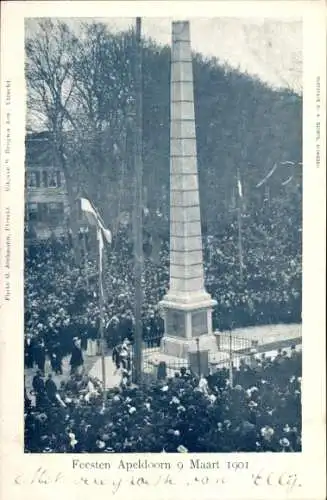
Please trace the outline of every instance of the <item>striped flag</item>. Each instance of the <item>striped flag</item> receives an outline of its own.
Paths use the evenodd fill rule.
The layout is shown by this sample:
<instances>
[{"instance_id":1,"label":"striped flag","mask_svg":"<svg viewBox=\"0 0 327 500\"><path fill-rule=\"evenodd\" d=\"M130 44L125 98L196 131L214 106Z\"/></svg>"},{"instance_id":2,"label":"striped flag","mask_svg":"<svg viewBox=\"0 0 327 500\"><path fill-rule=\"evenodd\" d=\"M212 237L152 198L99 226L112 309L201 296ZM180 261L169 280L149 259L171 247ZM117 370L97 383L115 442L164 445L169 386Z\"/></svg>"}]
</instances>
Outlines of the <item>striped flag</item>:
<instances>
[{"instance_id":1,"label":"striped flag","mask_svg":"<svg viewBox=\"0 0 327 500\"><path fill-rule=\"evenodd\" d=\"M112 241L112 235L110 230L106 228L102 219L98 213L89 200L85 198L81 198L81 209L85 214L90 225L96 226L98 233L98 238L99 242L102 241L102 247L103 245L103 237L110 245Z\"/></svg>"},{"instance_id":2,"label":"striped flag","mask_svg":"<svg viewBox=\"0 0 327 500\"><path fill-rule=\"evenodd\" d=\"M111 245L112 239L111 231L105 227L104 223L102 219L98 213L89 200L85 198L81 198L81 210L84 212L89 223L97 228L97 236L99 247L99 278L100 296L103 297L104 293L102 280L103 266L103 256L104 238Z\"/></svg>"}]
</instances>

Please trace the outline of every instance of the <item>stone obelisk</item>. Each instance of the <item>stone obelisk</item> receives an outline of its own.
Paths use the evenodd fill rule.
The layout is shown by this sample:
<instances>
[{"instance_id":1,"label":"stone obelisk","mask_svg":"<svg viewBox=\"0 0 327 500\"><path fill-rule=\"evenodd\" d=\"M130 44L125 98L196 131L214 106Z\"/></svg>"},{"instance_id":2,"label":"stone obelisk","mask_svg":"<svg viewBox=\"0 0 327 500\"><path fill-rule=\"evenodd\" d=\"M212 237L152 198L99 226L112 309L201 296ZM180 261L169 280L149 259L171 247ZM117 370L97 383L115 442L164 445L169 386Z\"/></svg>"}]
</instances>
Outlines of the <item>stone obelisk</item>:
<instances>
[{"instance_id":1,"label":"stone obelisk","mask_svg":"<svg viewBox=\"0 0 327 500\"><path fill-rule=\"evenodd\" d=\"M212 330L212 309L216 303L206 291L204 287L204 277L201 226L197 160L196 137L194 105L193 75L189 21L172 22L171 86L170 106L170 276L169 291L159 304L164 318L165 330L160 349L165 355L186 358L188 350L193 350L196 338L200 339L201 348L216 349L216 342Z\"/></svg>"}]
</instances>

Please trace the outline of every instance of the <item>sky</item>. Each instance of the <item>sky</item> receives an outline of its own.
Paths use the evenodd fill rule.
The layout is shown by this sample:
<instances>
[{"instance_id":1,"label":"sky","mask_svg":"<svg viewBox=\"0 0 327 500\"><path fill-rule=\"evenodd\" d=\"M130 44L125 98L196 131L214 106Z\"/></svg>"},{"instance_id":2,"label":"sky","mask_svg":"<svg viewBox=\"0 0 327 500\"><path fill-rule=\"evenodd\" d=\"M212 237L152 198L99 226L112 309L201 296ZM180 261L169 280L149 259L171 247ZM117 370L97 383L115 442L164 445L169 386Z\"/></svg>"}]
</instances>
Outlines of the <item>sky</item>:
<instances>
[{"instance_id":1,"label":"sky","mask_svg":"<svg viewBox=\"0 0 327 500\"><path fill-rule=\"evenodd\" d=\"M226 62L231 66L258 78L273 88L289 88L297 93L302 94L302 23L296 19L280 19L230 18L223 17L219 18L194 18L190 22L192 49L205 55L217 57L221 62ZM162 18L142 18L142 36L150 37L160 44L170 44L172 19ZM114 32L120 31L130 28L135 22L135 18L95 18L91 21L101 21L108 25L109 29ZM68 18L64 20L78 33L81 22L88 20L84 18ZM32 19L27 22L26 34L30 34L35 30L36 20Z\"/></svg>"}]
</instances>

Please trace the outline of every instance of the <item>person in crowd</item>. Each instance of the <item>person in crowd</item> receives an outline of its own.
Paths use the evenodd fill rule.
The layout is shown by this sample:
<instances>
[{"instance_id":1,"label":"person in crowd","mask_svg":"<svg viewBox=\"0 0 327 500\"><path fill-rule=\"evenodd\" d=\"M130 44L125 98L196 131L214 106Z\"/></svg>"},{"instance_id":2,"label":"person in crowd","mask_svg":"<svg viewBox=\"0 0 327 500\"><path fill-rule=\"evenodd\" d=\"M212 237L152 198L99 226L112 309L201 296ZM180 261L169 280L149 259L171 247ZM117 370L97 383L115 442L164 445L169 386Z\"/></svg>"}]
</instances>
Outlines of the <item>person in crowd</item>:
<instances>
[{"instance_id":1,"label":"person in crowd","mask_svg":"<svg viewBox=\"0 0 327 500\"><path fill-rule=\"evenodd\" d=\"M205 376L201 374L199 381L198 388L198 390L202 392L203 394L207 395L208 393L208 382Z\"/></svg>"},{"instance_id":2,"label":"person in crowd","mask_svg":"<svg viewBox=\"0 0 327 500\"><path fill-rule=\"evenodd\" d=\"M24 345L24 351L25 367L28 368L33 368L34 364L34 348L32 339L31 335L27 334L25 338Z\"/></svg>"},{"instance_id":3,"label":"person in crowd","mask_svg":"<svg viewBox=\"0 0 327 500\"><path fill-rule=\"evenodd\" d=\"M126 338L125 338L121 346L119 354L120 362L121 367L126 370L130 372L131 366L131 346L130 341Z\"/></svg>"},{"instance_id":4,"label":"person in crowd","mask_svg":"<svg viewBox=\"0 0 327 500\"><path fill-rule=\"evenodd\" d=\"M83 368L84 360L80 342L78 338L76 336L73 340L73 345L71 353L70 363L71 369L71 374L81 373L81 372Z\"/></svg>"},{"instance_id":5,"label":"person in crowd","mask_svg":"<svg viewBox=\"0 0 327 500\"><path fill-rule=\"evenodd\" d=\"M62 350L59 342L55 341L50 352L50 361L52 370L54 371L56 375L61 375L63 374L62 361L63 356L62 354Z\"/></svg>"},{"instance_id":6,"label":"person in crowd","mask_svg":"<svg viewBox=\"0 0 327 500\"><path fill-rule=\"evenodd\" d=\"M45 391L45 387L42 371L38 369L36 373L33 378L32 382L32 386L34 390L36 393Z\"/></svg>"},{"instance_id":7,"label":"person in crowd","mask_svg":"<svg viewBox=\"0 0 327 500\"><path fill-rule=\"evenodd\" d=\"M35 360L39 370L41 371L44 376L45 371L46 353L44 339L39 339L41 340L38 340L35 346L34 351Z\"/></svg>"},{"instance_id":8,"label":"person in crowd","mask_svg":"<svg viewBox=\"0 0 327 500\"><path fill-rule=\"evenodd\" d=\"M37 409L44 409L45 406L47 402L47 398L43 376L43 372L40 370L38 370L32 381L32 386L34 391L35 397L35 405Z\"/></svg>"},{"instance_id":9,"label":"person in crowd","mask_svg":"<svg viewBox=\"0 0 327 500\"><path fill-rule=\"evenodd\" d=\"M57 397L58 389L52 377L52 375L53 374L49 373L47 379L45 383L45 390L47 394L48 398L51 403L55 403L57 401Z\"/></svg>"},{"instance_id":10,"label":"person in crowd","mask_svg":"<svg viewBox=\"0 0 327 500\"><path fill-rule=\"evenodd\" d=\"M29 398L26 386L26 379L24 375L24 411L27 412L31 407L31 399Z\"/></svg>"},{"instance_id":11,"label":"person in crowd","mask_svg":"<svg viewBox=\"0 0 327 500\"><path fill-rule=\"evenodd\" d=\"M231 273L231 269L238 269L238 239L237 226L220 222L221 226L204 240L204 254L208 256L204 263L207 289L219 303L213 314L214 328L221 330L230 327L232 320L234 327L300 321L301 299L301 234L292 214L290 218L289 205L276 204L270 206L272 212L253 212L244 219L244 265L246 269L241 283L236 271ZM89 280L85 282L85 269L74 264L73 253L68 240L61 239L55 246L53 241L44 242L31 245L25 255L26 334L42 339L47 350L52 336L57 338L63 350L63 357L69 353L72 339L75 335L83 338L83 349L88 340L97 336L99 322L96 283L96 259L88 258ZM105 304L106 326L106 339L111 349L125 338L132 341L134 329L134 298L132 249L127 231L122 226L117 233L113 252L108 256L110 272L104 275L104 286L108 299ZM144 257L144 271L142 320L144 342L150 348L159 346L163 331L163 321L159 313L157 305L167 289L169 278L169 241L163 237L155 264L151 257ZM265 233L265 238L258 239L258 232ZM278 253L275 248L274 241L278 241Z\"/></svg>"},{"instance_id":12,"label":"person in crowd","mask_svg":"<svg viewBox=\"0 0 327 500\"><path fill-rule=\"evenodd\" d=\"M121 387L123 388L127 388L131 383L131 371L126 368L123 366L122 365L121 380Z\"/></svg>"},{"instance_id":13,"label":"person in crowd","mask_svg":"<svg viewBox=\"0 0 327 500\"><path fill-rule=\"evenodd\" d=\"M167 378L142 387L131 386L128 371L122 368L122 383L120 387L109 390L104 404L101 384L97 380L86 377L75 376L62 384L59 404L54 406L47 403L25 411L25 447L27 451L69 452L72 438L69 434L75 435L75 452L162 452L207 452L301 452L301 381L293 375L301 358L301 352L297 350L297 355L286 359L283 365L276 365L269 382L263 379L261 374L256 373L253 379L242 378L248 372L239 370L239 384L230 387L225 370L218 368L215 373L223 383L219 386L205 383L207 378L201 377L202 383L196 376ZM47 401L54 397L55 389L51 383ZM50 450L47 449L49 444L45 436L52 435ZM281 366L286 380L279 378ZM35 389L39 391L42 384L35 384ZM264 367L271 361L262 360Z\"/></svg>"},{"instance_id":14,"label":"person in crowd","mask_svg":"<svg viewBox=\"0 0 327 500\"><path fill-rule=\"evenodd\" d=\"M158 363L157 375L157 379L158 381L162 380L165 380L167 376L167 367L166 362L162 361L160 361L159 365Z\"/></svg>"},{"instance_id":15,"label":"person in crowd","mask_svg":"<svg viewBox=\"0 0 327 500\"><path fill-rule=\"evenodd\" d=\"M116 344L118 345L115 345L112 351L112 359L115 364L116 368L116 370L119 370L121 363L120 353L122 348L122 345L120 344Z\"/></svg>"},{"instance_id":16,"label":"person in crowd","mask_svg":"<svg viewBox=\"0 0 327 500\"><path fill-rule=\"evenodd\" d=\"M110 391L104 406L101 386L85 401L87 385L79 375L83 362L82 350L73 339L79 336L86 340L97 337L100 313L97 295L97 259L90 256L88 263L89 277L85 280L85 269L76 264L71 243L64 238L56 243L49 241L30 244L25 254L25 363L27 368L33 363L29 351L39 370L32 383L36 398L36 407L27 408L25 424L27 429L25 449L39 452L49 450L56 452L75 451L95 452L100 450L117 452L168 451L247 451L255 446L257 451L301 451L301 392L302 358L295 346L287 356L281 351L277 357L245 360L233 371L234 387L228 386L228 370L220 367L202 382L203 390L199 390L199 380L192 374L181 373L171 379L165 376L149 387L134 387L127 383L117 390ZM219 303L213 314L214 329L225 329L250 326L301 321L301 284L302 274L300 222L288 204L271 200L268 211L249 207L243 221L244 280L238 274L238 239L237 224L220 220L204 243L206 288ZM109 271L104 273L106 337L110 349L126 338L133 342L135 324L134 311L133 249L127 229L119 228L107 262ZM142 316L144 345L152 349L159 347L163 333L163 322L157 305L166 292L169 284L169 240L164 235L155 259L145 255L144 264ZM46 352L50 357L52 371L64 379L58 392L62 402L55 413L51 410L44 382ZM115 363L129 371L128 355ZM72 376L62 375L64 363L70 363ZM130 352L131 344L125 344L124 351ZM35 348L29 350L27 337Z\"/></svg>"}]
</instances>

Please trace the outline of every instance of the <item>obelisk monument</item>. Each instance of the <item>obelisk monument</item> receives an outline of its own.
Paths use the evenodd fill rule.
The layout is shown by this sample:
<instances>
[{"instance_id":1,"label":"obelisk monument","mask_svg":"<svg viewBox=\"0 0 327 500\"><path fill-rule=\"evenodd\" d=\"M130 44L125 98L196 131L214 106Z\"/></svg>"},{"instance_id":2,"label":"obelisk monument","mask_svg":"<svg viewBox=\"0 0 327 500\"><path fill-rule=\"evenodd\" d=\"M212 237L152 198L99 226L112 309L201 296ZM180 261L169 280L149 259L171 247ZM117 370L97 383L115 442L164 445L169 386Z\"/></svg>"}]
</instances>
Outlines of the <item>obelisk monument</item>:
<instances>
[{"instance_id":1,"label":"obelisk monument","mask_svg":"<svg viewBox=\"0 0 327 500\"><path fill-rule=\"evenodd\" d=\"M194 349L195 338L200 338L200 348L217 349L215 338L212 332L212 310L216 303L206 291L204 287L204 277L201 226L198 177L193 80L189 21L172 22L171 83L170 110L170 275L169 290L159 304L164 318L165 330L161 345L161 353L186 359L188 351Z\"/></svg>"}]
</instances>

